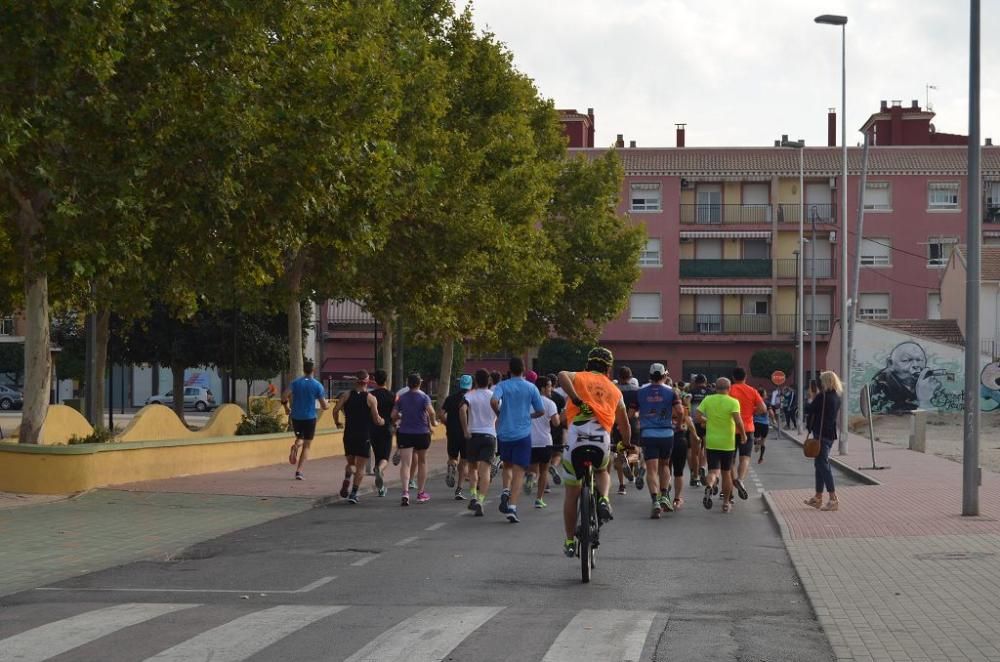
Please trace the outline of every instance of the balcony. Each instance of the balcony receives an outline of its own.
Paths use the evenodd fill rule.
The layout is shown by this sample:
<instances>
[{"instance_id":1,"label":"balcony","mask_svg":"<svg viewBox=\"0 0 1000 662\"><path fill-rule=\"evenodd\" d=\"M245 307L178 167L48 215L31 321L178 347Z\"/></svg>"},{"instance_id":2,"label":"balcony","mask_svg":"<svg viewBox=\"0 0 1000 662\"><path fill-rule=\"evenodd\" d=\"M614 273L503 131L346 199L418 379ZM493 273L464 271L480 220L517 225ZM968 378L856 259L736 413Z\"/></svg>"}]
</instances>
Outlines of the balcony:
<instances>
[{"instance_id":1,"label":"balcony","mask_svg":"<svg viewBox=\"0 0 1000 662\"><path fill-rule=\"evenodd\" d=\"M680 224L697 225L770 225L772 221L771 204L680 204Z\"/></svg>"},{"instance_id":2,"label":"balcony","mask_svg":"<svg viewBox=\"0 0 1000 662\"><path fill-rule=\"evenodd\" d=\"M679 331L683 334L723 334L732 335L749 334L771 334L771 315L733 315L711 314L697 314L695 315L679 315Z\"/></svg>"},{"instance_id":3,"label":"balcony","mask_svg":"<svg viewBox=\"0 0 1000 662\"><path fill-rule=\"evenodd\" d=\"M1000 205L988 203L983 206L984 219L982 220L986 223L995 224L1000 224Z\"/></svg>"},{"instance_id":4,"label":"balcony","mask_svg":"<svg viewBox=\"0 0 1000 662\"><path fill-rule=\"evenodd\" d=\"M779 314L777 316L778 334L795 334L797 331L796 326L798 319L796 315ZM818 335L829 335L831 331L832 321L832 315L828 314L816 314L815 326ZM813 328L813 324L807 307L804 317L804 333L807 337Z\"/></svg>"},{"instance_id":5,"label":"balcony","mask_svg":"<svg viewBox=\"0 0 1000 662\"><path fill-rule=\"evenodd\" d=\"M817 204L811 205L807 204L804 208L805 216L805 225L811 225L814 219L817 225L822 224L836 224L836 205L832 204ZM799 203L782 203L777 205L778 223L794 224L798 226L800 217L799 207Z\"/></svg>"},{"instance_id":6,"label":"balcony","mask_svg":"<svg viewBox=\"0 0 1000 662\"><path fill-rule=\"evenodd\" d=\"M680 278L770 278L772 274L772 261L768 259L681 259L680 264Z\"/></svg>"},{"instance_id":7,"label":"balcony","mask_svg":"<svg viewBox=\"0 0 1000 662\"><path fill-rule=\"evenodd\" d=\"M833 260L828 258L818 258L814 259L806 259L804 266L804 276L806 280L812 279L814 273L813 268L815 266L815 275L817 279L833 278ZM775 260L778 278L797 279L797 260L793 258L783 258Z\"/></svg>"}]
</instances>

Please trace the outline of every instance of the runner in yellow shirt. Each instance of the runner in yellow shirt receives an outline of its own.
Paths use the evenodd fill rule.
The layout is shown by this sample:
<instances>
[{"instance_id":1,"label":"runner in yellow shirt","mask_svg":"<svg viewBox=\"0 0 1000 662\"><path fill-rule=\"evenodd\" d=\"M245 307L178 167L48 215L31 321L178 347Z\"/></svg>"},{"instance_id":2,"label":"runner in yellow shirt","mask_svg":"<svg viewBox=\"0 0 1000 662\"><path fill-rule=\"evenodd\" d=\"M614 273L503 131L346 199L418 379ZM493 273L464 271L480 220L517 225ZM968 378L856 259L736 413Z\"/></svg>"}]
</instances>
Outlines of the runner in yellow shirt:
<instances>
[{"instance_id":1,"label":"runner in yellow shirt","mask_svg":"<svg viewBox=\"0 0 1000 662\"><path fill-rule=\"evenodd\" d=\"M747 434L740 413L740 402L729 395L731 384L728 378L719 378L716 383L716 393L705 397L696 411L697 421L706 427L705 444L709 469L703 504L706 509L711 509L713 504L712 497L713 493L718 493L718 483L721 475L723 498L722 511L728 513L731 509L730 501L733 487L731 471L737 442L746 444Z\"/></svg>"}]
</instances>

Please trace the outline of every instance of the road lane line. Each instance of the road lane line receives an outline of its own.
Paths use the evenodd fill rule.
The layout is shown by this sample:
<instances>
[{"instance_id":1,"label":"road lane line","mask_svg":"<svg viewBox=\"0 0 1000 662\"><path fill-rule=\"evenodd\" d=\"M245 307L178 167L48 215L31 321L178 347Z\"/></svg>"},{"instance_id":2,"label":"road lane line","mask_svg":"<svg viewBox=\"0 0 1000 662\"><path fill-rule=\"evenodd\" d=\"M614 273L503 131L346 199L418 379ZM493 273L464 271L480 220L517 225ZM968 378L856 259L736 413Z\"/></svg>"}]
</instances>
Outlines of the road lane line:
<instances>
[{"instance_id":1,"label":"road lane line","mask_svg":"<svg viewBox=\"0 0 1000 662\"><path fill-rule=\"evenodd\" d=\"M275 607L251 613L209 630L147 659L146 662L188 662L192 660L210 660L214 662L238 662L251 656L291 634L319 620L346 609L342 606L305 606L296 605Z\"/></svg>"},{"instance_id":2,"label":"road lane line","mask_svg":"<svg viewBox=\"0 0 1000 662\"><path fill-rule=\"evenodd\" d=\"M425 528L425 531L434 531L439 529L446 525L446 522L439 522Z\"/></svg>"},{"instance_id":3,"label":"road lane line","mask_svg":"<svg viewBox=\"0 0 1000 662\"><path fill-rule=\"evenodd\" d=\"M425 609L384 632L344 662L440 662L466 638L505 607L434 607Z\"/></svg>"},{"instance_id":4,"label":"road lane line","mask_svg":"<svg viewBox=\"0 0 1000 662\"><path fill-rule=\"evenodd\" d=\"M367 556L360 559L351 563L351 567L352 566L358 567L366 565L380 556L380 554L375 554L373 555Z\"/></svg>"},{"instance_id":5,"label":"road lane line","mask_svg":"<svg viewBox=\"0 0 1000 662\"><path fill-rule=\"evenodd\" d=\"M323 577L303 587L291 592L296 593L308 593L327 584L337 578L334 576L326 576L328 577ZM268 591L260 591L266 593Z\"/></svg>"},{"instance_id":6,"label":"road lane line","mask_svg":"<svg viewBox=\"0 0 1000 662\"><path fill-rule=\"evenodd\" d=\"M604 662L637 662L640 658L644 645L656 613L651 611L607 610L581 610L560 633L541 662L578 662L582 660L600 660Z\"/></svg>"},{"instance_id":7,"label":"road lane line","mask_svg":"<svg viewBox=\"0 0 1000 662\"><path fill-rule=\"evenodd\" d=\"M34 628L0 641L0 662L40 662L91 642L125 628L174 612L199 606L195 604L162 604L128 603L91 611Z\"/></svg>"},{"instance_id":8,"label":"road lane line","mask_svg":"<svg viewBox=\"0 0 1000 662\"><path fill-rule=\"evenodd\" d=\"M420 538L415 536L413 537L409 537L402 540L396 543L395 542L395 546L404 546L409 544L419 539Z\"/></svg>"}]
</instances>

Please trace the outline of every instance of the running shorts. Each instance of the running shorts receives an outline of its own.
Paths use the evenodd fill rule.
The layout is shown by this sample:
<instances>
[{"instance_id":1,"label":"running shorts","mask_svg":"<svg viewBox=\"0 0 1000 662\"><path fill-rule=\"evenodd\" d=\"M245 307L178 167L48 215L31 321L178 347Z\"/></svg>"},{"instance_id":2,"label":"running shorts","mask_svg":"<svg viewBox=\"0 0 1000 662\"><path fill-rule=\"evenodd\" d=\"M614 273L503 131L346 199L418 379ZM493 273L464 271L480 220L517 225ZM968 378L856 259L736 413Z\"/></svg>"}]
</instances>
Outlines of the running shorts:
<instances>
[{"instance_id":1,"label":"running shorts","mask_svg":"<svg viewBox=\"0 0 1000 662\"><path fill-rule=\"evenodd\" d=\"M397 446L401 449L411 448L415 450L426 450L430 447L431 439L430 433L407 433L397 432Z\"/></svg>"},{"instance_id":2,"label":"running shorts","mask_svg":"<svg viewBox=\"0 0 1000 662\"><path fill-rule=\"evenodd\" d=\"M683 477L685 467L687 463L689 450L689 444L686 432L684 434L676 435L670 460L672 465L673 472L673 476L679 478Z\"/></svg>"},{"instance_id":3,"label":"running shorts","mask_svg":"<svg viewBox=\"0 0 1000 662\"><path fill-rule=\"evenodd\" d=\"M755 423L755 429L753 435L754 439L761 440L765 439L768 435L769 429L769 424L763 423Z\"/></svg>"},{"instance_id":4,"label":"running shorts","mask_svg":"<svg viewBox=\"0 0 1000 662\"><path fill-rule=\"evenodd\" d=\"M466 441L463 434L459 433L459 434L448 433L447 438L447 453L450 459L455 459L460 458L464 460L467 456Z\"/></svg>"},{"instance_id":5,"label":"running shorts","mask_svg":"<svg viewBox=\"0 0 1000 662\"><path fill-rule=\"evenodd\" d=\"M371 436L371 443L375 458L376 463L382 460L389 460L392 448L392 431L391 427L377 427L372 429Z\"/></svg>"},{"instance_id":6,"label":"running shorts","mask_svg":"<svg viewBox=\"0 0 1000 662\"><path fill-rule=\"evenodd\" d=\"M491 463L496 453L497 443L496 437L492 435L480 433L473 433L468 441L465 456L469 461Z\"/></svg>"},{"instance_id":7,"label":"running shorts","mask_svg":"<svg viewBox=\"0 0 1000 662\"><path fill-rule=\"evenodd\" d=\"M368 437L358 436L353 436L349 437L345 436L344 441L345 456L362 457L368 458L371 453L371 445Z\"/></svg>"},{"instance_id":8,"label":"running shorts","mask_svg":"<svg viewBox=\"0 0 1000 662\"><path fill-rule=\"evenodd\" d=\"M610 434L596 421L592 419L578 424L574 423L569 426L567 433L567 451L569 458L564 455L562 463L565 485L570 486L578 486L582 484L583 466L583 460L589 460L599 470L605 470L609 466L612 454Z\"/></svg>"},{"instance_id":9,"label":"running shorts","mask_svg":"<svg viewBox=\"0 0 1000 662\"><path fill-rule=\"evenodd\" d=\"M526 468L531 465L531 456L532 452L530 435L520 439L508 441L504 440L500 440L498 445L501 459L505 465L509 464Z\"/></svg>"},{"instance_id":10,"label":"running shorts","mask_svg":"<svg viewBox=\"0 0 1000 662\"><path fill-rule=\"evenodd\" d=\"M551 461L552 455L552 446L547 446L543 447L532 447L531 452L531 465L540 464L547 464Z\"/></svg>"},{"instance_id":11,"label":"running shorts","mask_svg":"<svg viewBox=\"0 0 1000 662\"><path fill-rule=\"evenodd\" d=\"M738 435L735 440L737 446L739 457L748 457L752 455L753 445L753 437L748 435L746 443L741 443L740 437Z\"/></svg>"},{"instance_id":12,"label":"running shorts","mask_svg":"<svg viewBox=\"0 0 1000 662\"><path fill-rule=\"evenodd\" d=\"M646 461L655 460L669 460L671 456L676 443L676 435L672 437L663 438L643 436L641 439L641 444Z\"/></svg>"},{"instance_id":13,"label":"running shorts","mask_svg":"<svg viewBox=\"0 0 1000 662\"><path fill-rule=\"evenodd\" d=\"M313 418L314 419L292 419L292 426L296 438L308 442L312 441L314 439L317 422L317 419Z\"/></svg>"},{"instance_id":14,"label":"running shorts","mask_svg":"<svg viewBox=\"0 0 1000 662\"><path fill-rule=\"evenodd\" d=\"M735 451L726 451L707 449L708 470L714 470L731 471L734 459Z\"/></svg>"},{"instance_id":15,"label":"running shorts","mask_svg":"<svg viewBox=\"0 0 1000 662\"><path fill-rule=\"evenodd\" d=\"M695 430L698 436L701 441L701 446L704 447L704 440L706 436L706 428L702 425L695 424Z\"/></svg>"}]
</instances>

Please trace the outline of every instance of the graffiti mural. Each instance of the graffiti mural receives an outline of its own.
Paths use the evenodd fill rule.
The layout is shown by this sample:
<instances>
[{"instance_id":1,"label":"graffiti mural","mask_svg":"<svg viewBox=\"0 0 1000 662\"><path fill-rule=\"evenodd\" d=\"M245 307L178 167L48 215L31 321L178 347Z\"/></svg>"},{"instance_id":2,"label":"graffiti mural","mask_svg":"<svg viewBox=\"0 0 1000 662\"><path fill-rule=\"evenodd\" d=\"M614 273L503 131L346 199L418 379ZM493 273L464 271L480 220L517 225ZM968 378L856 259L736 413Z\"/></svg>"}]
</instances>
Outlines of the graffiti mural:
<instances>
[{"instance_id":1,"label":"graffiti mural","mask_svg":"<svg viewBox=\"0 0 1000 662\"><path fill-rule=\"evenodd\" d=\"M932 365L924 347L916 341L904 341L892 348L885 360L884 366L870 378L872 406L874 412L900 413L920 409L949 410L962 408L962 391L953 389L960 366L936 357Z\"/></svg>"},{"instance_id":2,"label":"graffiti mural","mask_svg":"<svg viewBox=\"0 0 1000 662\"><path fill-rule=\"evenodd\" d=\"M980 377L981 386L980 388L981 408L983 412L988 412L1000 409L1000 362L993 362L986 365L982 371Z\"/></svg>"}]
</instances>

